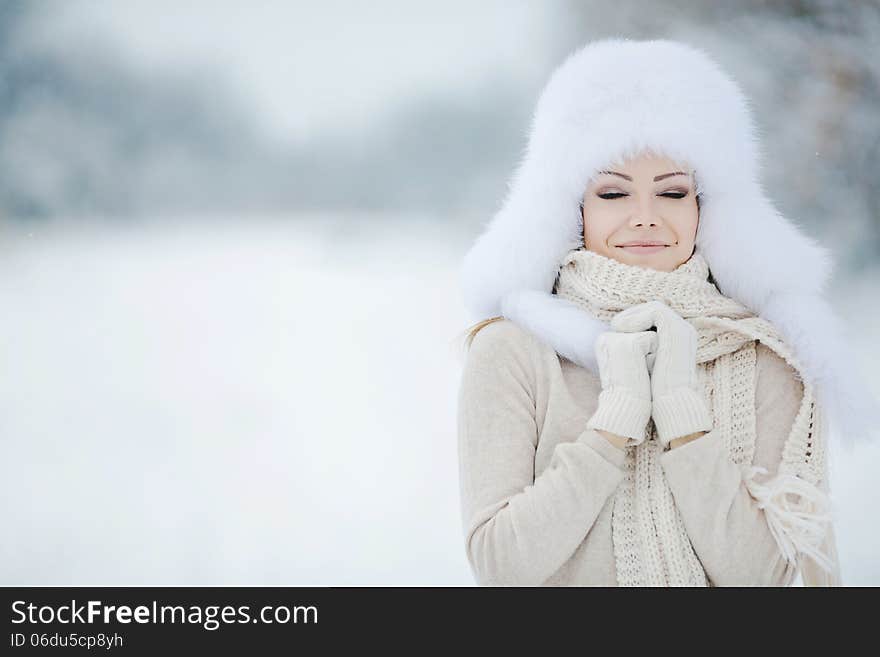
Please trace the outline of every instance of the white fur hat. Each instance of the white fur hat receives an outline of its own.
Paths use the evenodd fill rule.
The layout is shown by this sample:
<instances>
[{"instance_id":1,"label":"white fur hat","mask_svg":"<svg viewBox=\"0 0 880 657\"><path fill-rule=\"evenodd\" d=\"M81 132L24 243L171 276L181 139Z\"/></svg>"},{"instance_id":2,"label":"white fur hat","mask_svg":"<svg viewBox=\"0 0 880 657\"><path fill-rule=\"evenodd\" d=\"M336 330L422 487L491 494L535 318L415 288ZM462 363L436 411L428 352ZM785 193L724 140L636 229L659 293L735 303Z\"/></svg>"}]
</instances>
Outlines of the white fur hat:
<instances>
[{"instance_id":1,"label":"white fur hat","mask_svg":"<svg viewBox=\"0 0 880 657\"><path fill-rule=\"evenodd\" d=\"M858 373L840 321L822 296L833 267L831 253L782 215L765 195L760 182L760 146L747 97L711 57L695 47L676 41L608 38L586 44L567 57L553 73L540 96L533 116L527 149L512 178L506 198L465 257L460 273L464 302L472 322L501 314L544 340L571 361L597 372L593 345L599 333L609 329L607 324L551 293L562 258L571 250L582 246L580 204L588 182L598 171L647 149L689 164L695 171L701 205L696 247L706 259L720 290L775 324L804 363L804 376L816 385L818 397L828 408L833 428L846 439L866 438L880 427L880 408Z\"/></svg>"}]
</instances>

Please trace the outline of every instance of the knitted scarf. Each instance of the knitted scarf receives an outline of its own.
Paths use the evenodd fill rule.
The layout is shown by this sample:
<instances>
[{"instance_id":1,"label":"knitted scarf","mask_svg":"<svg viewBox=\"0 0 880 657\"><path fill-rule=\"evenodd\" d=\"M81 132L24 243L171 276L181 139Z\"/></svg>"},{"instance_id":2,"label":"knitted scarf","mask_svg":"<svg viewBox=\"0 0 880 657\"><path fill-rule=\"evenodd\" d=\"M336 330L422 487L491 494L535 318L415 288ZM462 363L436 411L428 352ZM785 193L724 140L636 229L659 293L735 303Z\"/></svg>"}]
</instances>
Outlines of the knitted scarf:
<instances>
[{"instance_id":1,"label":"knitted scarf","mask_svg":"<svg viewBox=\"0 0 880 657\"><path fill-rule=\"evenodd\" d=\"M723 295L711 280L708 264L698 251L671 273L626 264L582 248L570 251L561 263L554 292L607 323L619 311L652 300L662 301L695 327L699 335L696 362L698 377L715 420L713 429L720 431L731 460L741 468L744 484L765 514L770 529L786 561L800 566L804 585L839 585L840 579L829 497L825 422L810 384L804 380L804 398L787 438L777 473L752 465L755 449L755 415L756 341L760 341L784 359L801 375L801 364L775 327L735 300ZM643 443L626 449L625 478L613 497L612 534L618 582L620 586L711 586L691 544L660 465L661 448L653 421L649 421Z\"/></svg>"}]
</instances>

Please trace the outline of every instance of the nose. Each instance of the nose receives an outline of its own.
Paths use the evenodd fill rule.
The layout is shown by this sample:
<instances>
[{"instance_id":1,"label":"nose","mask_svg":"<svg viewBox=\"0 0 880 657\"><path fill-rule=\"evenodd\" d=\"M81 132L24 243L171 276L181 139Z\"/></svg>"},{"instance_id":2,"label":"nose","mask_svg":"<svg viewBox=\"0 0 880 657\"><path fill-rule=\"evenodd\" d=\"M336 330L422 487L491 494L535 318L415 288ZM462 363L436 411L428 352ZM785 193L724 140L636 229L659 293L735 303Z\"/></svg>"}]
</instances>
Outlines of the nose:
<instances>
[{"instance_id":1,"label":"nose","mask_svg":"<svg viewBox=\"0 0 880 657\"><path fill-rule=\"evenodd\" d=\"M645 225L651 227L663 224L662 221L659 217L648 215L644 220L641 215L634 215L629 222L631 227L641 227Z\"/></svg>"},{"instance_id":2,"label":"nose","mask_svg":"<svg viewBox=\"0 0 880 657\"><path fill-rule=\"evenodd\" d=\"M661 217L656 212L650 199L648 201L641 203L637 210L630 218L629 223L631 227L642 227L646 225L652 227L662 225L663 221Z\"/></svg>"}]
</instances>

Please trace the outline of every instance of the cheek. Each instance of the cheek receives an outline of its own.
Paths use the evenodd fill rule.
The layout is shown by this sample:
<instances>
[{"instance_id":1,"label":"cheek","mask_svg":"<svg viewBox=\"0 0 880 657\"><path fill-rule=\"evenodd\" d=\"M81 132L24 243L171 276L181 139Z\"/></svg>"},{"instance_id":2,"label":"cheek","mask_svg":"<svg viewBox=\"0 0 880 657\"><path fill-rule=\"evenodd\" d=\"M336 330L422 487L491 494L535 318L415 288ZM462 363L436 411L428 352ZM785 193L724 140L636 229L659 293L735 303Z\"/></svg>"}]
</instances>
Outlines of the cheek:
<instances>
[{"instance_id":1,"label":"cheek","mask_svg":"<svg viewBox=\"0 0 880 657\"><path fill-rule=\"evenodd\" d=\"M678 235L682 237L690 237L694 235L697 229L699 220L699 216L695 207L693 208L681 208L676 211L669 211L668 217L672 226Z\"/></svg>"},{"instance_id":2,"label":"cheek","mask_svg":"<svg viewBox=\"0 0 880 657\"><path fill-rule=\"evenodd\" d=\"M588 204L584 206L584 233L594 243L605 243L619 228L621 224L621 220L617 212L605 205L590 205Z\"/></svg>"}]
</instances>

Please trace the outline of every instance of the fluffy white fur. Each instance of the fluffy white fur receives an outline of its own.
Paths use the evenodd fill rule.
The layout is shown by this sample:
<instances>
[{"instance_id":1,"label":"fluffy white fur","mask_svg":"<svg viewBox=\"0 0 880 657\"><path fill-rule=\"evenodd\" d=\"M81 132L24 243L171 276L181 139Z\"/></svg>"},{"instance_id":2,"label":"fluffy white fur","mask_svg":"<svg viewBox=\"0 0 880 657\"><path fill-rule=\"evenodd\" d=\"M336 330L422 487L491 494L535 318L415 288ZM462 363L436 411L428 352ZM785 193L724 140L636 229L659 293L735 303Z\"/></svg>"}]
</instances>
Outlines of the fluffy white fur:
<instances>
[{"instance_id":1,"label":"fluffy white fur","mask_svg":"<svg viewBox=\"0 0 880 657\"><path fill-rule=\"evenodd\" d=\"M542 292L525 289L511 291L502 299L501 308L502 314L507 318L515 318L519 325L554 347L558 354L597 373L598 365L594 345L595 339L603 332L610 330L609 324L582 310L570 301Z\"/></svg>"},{"instance_id":2,"label":"fluffy white fur","mask_svg":"<svg viewBox=\"0 0 880 657\"><path fill-rule=\"evenodd\" d=\"M609 326L550 293L562 258L570 250L581 246L580 203L589 180L598 172L647 148L693 166L702 202L696 246L705 257L720 290L775 324L804 363L805 377L816 385L819 399L826 404L834 432L849 441L867 438L880 428L880 405L869 395L847 348L843 328L822 296L833 267L831 253L782 215L767 198L760 183L760 146L748 101L736 83L704 51L677 41L609 38L591 42L574 52L554 71L540 97L533 116L528 146L512 177L505 200L464 258L460 273L464 301L472 322L501 314L539 337L571 361L595 371L594 339Z\"/></svg>"}]
</instances>

